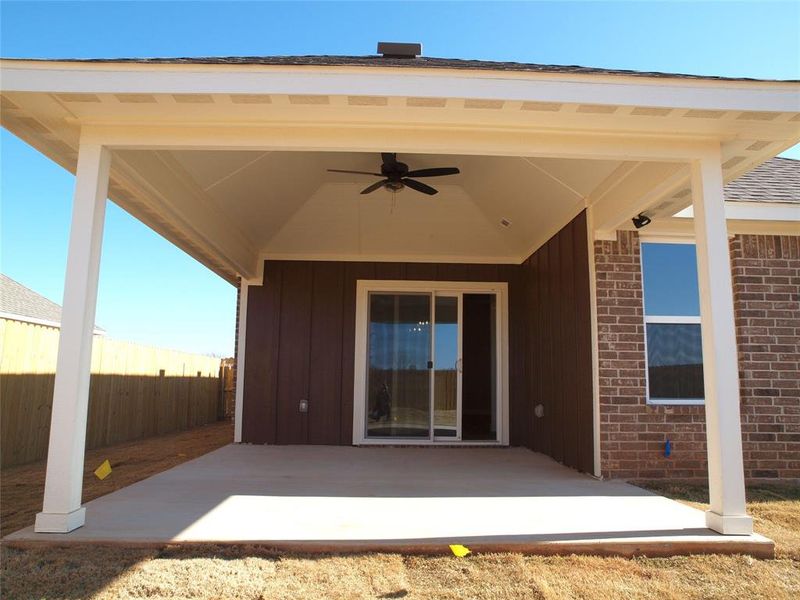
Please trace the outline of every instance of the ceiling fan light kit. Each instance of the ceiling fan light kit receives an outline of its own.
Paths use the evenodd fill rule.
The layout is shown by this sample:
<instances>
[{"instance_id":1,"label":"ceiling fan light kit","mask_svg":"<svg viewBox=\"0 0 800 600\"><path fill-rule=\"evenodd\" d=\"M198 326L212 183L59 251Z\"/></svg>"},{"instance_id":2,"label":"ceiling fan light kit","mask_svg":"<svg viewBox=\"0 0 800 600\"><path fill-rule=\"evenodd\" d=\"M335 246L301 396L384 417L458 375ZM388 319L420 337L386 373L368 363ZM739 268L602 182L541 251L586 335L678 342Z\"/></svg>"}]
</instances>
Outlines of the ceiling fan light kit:
<instances>
[{"instance_id":1,"label":"ceiling fan light kit","mask_svg":"<svg viewBox=\"0 0 800 600\"><path fill-rule=\"evenodd\" d=\"M329 172L367 175L383 178L361 191L361 195L371 193L381 188L385 188L394 193L401 191L406 187L428 195L434 195L439 192L434 188L413 178L435 177L460 174L460 170L455 167L445 167L410 170L407 164L398 161L396 153L382 153L381 173L334 169L328 169Z\"/></svg>"}]
</instances>

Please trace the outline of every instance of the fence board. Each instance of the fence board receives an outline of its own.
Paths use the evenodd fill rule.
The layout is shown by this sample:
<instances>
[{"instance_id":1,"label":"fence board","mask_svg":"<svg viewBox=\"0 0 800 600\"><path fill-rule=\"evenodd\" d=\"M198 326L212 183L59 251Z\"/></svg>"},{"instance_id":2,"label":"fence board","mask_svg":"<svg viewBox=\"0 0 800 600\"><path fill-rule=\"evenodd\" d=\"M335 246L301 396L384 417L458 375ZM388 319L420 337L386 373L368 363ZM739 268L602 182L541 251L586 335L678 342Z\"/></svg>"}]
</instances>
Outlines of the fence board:
<instances>
[{"instance_id":1,"label":"fence board","mask_svg":"<svg viewBox=\"0 0 800 600\"><path fill-rule=\"evenodd\" d=\"M231 365L221 366L221 359L151 347L94 336L86 448L95 448L130 440L178 431L216 421L225 412L223 392L231 385L221 382L221 377L231 381ZM10 320L0 319L0 466L5 467L43 459L47 452L59 329Z\"/></svg>"}]
</instances>

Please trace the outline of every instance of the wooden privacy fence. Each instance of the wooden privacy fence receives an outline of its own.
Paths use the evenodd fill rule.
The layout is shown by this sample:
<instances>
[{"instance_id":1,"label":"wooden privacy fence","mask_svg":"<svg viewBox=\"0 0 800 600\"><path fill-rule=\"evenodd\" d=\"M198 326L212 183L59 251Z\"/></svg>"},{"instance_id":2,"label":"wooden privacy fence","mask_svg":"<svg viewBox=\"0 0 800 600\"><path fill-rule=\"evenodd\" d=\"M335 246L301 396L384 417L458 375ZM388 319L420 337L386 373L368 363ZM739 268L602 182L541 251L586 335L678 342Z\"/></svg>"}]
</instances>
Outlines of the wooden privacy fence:
<instances>
[{"instance_id":1,"label":"wooden privacy fence","mask_svg":"<svg viewBox=\"0 0 800 600\"><path fill-rule=\"evenodd\" d=\"M224 370L217 358L145 346L94 336L86 448L95 448L129 440L179 431L216 421L224 416ZM59 329L17 321L0 319L0 465L5 467L44 459L47 451Z\"/></svg>"}]
</instances>

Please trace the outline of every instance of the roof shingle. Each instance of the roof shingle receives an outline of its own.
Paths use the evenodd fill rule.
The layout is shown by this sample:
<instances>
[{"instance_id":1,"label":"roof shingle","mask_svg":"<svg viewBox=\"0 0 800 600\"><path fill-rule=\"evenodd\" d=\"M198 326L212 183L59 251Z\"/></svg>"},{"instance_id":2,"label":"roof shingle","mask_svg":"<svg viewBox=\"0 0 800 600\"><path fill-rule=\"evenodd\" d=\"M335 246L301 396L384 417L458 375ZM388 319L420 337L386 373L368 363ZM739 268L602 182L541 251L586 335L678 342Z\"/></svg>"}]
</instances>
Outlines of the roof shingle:
<instances>
[{"instance_id":1,"label":"roof shingle","mask_svg":"<svg viewBox=\"0 0 800 600\"><path fill-rule=\"evenodd\" d=\"M3 274L0 274L0 312L18 316L57 323L61 322L61 307L57 304Z\"/></svg>"},{"instance_id":2,"label":"roof shingle","mask_svg":"<svg viewBox=\"0 0 800 600\"><path fill-rule=\"evenodd\" d=\"M765 162L751 171L732 181L725 186L725 197L727 201L750 202L783 203L800 203L800 160L780 157L775 157Z\"/></svg>"}]
</instances>

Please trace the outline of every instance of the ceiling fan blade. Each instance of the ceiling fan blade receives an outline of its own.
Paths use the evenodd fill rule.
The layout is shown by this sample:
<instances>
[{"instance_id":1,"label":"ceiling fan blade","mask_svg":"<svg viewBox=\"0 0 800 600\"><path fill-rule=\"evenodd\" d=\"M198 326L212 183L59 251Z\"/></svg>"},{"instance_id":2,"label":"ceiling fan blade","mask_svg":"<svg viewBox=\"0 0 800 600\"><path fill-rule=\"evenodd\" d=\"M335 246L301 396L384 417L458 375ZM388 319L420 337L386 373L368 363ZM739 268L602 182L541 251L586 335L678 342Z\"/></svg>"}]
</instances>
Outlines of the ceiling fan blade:
<instances>
[{"instance_id":1,"label":"ceiling fan blade","mask_svg":"<svg viewBox=\"0 0 800 600\"><path fill-rule=\"evenodd\" d=\"M396 153L381 153L382 159L384 164L394 164L397 162Z\"/></svg>"},{"instance_id":2,"label":"ceiling fan blade","mask_svg":"<svg viewBox=\"0 0 800 600\"><path fill-rule=\"evenodd\" d=\"M407 173L407 177L430 177L451 175L460 174L460 169L453 167L446 167L442 168L433 168L414 170Z\"/></svg>"},{"instance_id":3,"label":"ceiling fan blade","mask_svg":"<svg viewBox=\"0 0 800 600\"><path fill-rule=\"evenodd\" d=\"M346 170L332 169L327 169L328 172L342 173L353 174L359 174L370 175L374 176L383 177L384 176L380 173L367 172L359 171Z\"/></svg>"},{"instance_id":4,"label":"ceiling fan blade","mask_svg":"<svg viewBox=\"0 0 800 600\"><path fill-rule=\"evenodd\" d=\"M375 191L380 188L384 186L389 180L387 179L383 179L369 186L360 192L362 194L368 194Z\"/></svg>"},{"instance_id":5,"label":"ceiling fan blade","mask_svg":"<svg viewBox=\"0 0 800 600\"><path fill-rule=\"evenodd\" d=\"M434 195L438 193L437 190L421 182L416 181L412 179L404 178L400 181L405 185L417 191L430 195Z\"/></svg>"}]
</instances>

